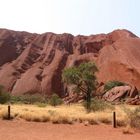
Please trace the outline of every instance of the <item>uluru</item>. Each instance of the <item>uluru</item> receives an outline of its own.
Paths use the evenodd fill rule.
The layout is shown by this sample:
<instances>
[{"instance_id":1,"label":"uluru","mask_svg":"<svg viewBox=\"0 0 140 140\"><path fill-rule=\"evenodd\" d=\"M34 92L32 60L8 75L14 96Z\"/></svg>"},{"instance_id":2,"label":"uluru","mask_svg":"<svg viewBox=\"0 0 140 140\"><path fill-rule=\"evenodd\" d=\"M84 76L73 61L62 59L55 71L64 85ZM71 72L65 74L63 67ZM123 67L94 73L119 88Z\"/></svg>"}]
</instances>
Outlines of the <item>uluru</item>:
<instances>
[{"instance_id":1,"label":"uluru","mask_svg":"<svg viewBox=\"0 0 140 140\"><path fill-rule=\"evenodd\" d=\"M61 34L56 34L51 32L40 34L24 32L15 31L6 29L0 29L0 85L3 85L7 91L14 95L20 95L24 94L29 93L33 94L38 93L49 96L53 93L56 93L62 97L66 95L66 85L62 81L61 75L64 68L70 67L81 63L90 61L95 62L99 69L99 71L97 74L97 79L99 83L103 82L104 83L111 80L116 80L124 82L136 86L139 90L140 88L140 38L129 31L124 29L122 30L116 30L110 33L106 34L89 35L89 36L80 35L76 36L67 33Z\"/></svg>"}]
</instances>

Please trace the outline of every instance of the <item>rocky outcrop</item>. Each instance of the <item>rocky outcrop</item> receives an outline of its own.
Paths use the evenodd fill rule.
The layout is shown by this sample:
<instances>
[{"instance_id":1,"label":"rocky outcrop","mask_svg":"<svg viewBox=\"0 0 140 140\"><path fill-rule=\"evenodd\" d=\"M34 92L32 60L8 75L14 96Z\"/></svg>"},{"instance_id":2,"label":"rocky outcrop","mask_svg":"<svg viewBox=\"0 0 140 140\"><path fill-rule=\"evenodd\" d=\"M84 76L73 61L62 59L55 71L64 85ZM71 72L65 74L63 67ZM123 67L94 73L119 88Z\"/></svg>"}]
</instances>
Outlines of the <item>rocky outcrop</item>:
<instances>
[{"instance_id":1,"label":"rocky outcrop","mask_svg":"<svg viewBox=\"0 0 140 140\"><path fill-rule=\"evenodd\" d=\"M108 91L104 93L101 97L103 100L110 102L115 102L117 103L122 102L126 102L128 104L135 105L139 105L140 103L140 96L137 89L136 88L136 87L128 85L124 85L126 86L119 86L115 87Z\"/></svg>"},{"instance_id":2,"label":"rocky outcrop","mask_svg":"<svg viewBox=\"0 0 140 140\"><path fill-rule=\"evenodd\" d=\"M138 92L134 91L132 87L128 85L124 86L118 86L113 88L105 93L102 97L104 100L111 102L117 101L118 102L126 98L134 98L137 94L138 96Z\"/></svg>"},{"instance_id":3,"label":"rocky outcrop","mask_svg":"<svg viewBox=\"0 0 140 140\"><path fill-rule=\"evenodd\" d=\"M113 33L85 36L80 35L76 36L66 33L62 34L47 33L41 34L33 34L25 32L18 32L4 29L0 29L0 85L2 85L9 91L14 95L30 93L31 94L38 93L50 96L53 92L58 94L61 96L65 96L66 92L66 85L62 82L61 77L62 71L65 67L69 67L80 64L82 62L91 61L95 61L99 69L99 73L97 74L97 78L99 82L105 82L111 80L116 80L124 82L130 84L134 85L140 89L140 39L132 33L126 30L118 30L111 32Z\"/></svg>"}]
</instances>

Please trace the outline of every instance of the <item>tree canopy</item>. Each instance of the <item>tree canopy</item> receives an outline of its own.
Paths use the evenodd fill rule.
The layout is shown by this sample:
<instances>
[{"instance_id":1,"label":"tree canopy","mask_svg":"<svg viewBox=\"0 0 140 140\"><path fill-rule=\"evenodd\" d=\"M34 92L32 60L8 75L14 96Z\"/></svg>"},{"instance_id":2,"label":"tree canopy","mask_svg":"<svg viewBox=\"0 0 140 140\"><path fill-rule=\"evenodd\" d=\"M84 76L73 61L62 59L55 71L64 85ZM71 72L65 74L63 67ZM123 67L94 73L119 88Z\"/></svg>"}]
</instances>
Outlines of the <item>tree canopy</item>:
<instances>
[{"instance_id":1,"label":"tree canopy","mask_svg":"<svg viewBox=\"0 0 140 140\"><path fill-rule=\"evenodd\" d=\"M91 94L94 89L95 91L96 85L96 78L95 74L98 70L98 69L95 63L91 62L86 62L88 63L82 63L78 66L74 66L69 68L64 69L62 76L63 81L67 83L69 85L75 85L75 90L78 94L78 92L82 92L87 98L87 102L90 102Z\"/></svg>"}]
</instances>

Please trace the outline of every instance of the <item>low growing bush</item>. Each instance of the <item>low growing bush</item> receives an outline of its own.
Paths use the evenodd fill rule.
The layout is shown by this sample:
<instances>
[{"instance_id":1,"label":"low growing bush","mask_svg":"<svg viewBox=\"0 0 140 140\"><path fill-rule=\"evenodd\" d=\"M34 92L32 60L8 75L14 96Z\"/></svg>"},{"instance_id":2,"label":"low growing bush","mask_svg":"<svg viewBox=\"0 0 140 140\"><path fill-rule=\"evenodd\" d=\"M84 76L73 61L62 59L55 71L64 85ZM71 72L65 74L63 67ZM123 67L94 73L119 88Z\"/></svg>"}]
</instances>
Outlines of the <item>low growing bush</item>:
<instances>
[{"instance_id":1,"label":"low growing bush","mask_svg":"<svg viewBox=\"0 0 140 140\"><path fill-rule=\"evenodd\" d=\"M46 103L47 102L45 98L43 97L41 96L43 95L37 94L32 95L28 94L25 94L27 95L16 96L12 96L11 99L11 103L21 103L30 104L39 103L37 102L42 103Z\"/></svg>"},{"instance_id":2,"label":"low growing bush","mask_svg":"<svg viewBox=\"0 0 140 140\"><path fill-rule=\"evenodd\" d=\"M63 103L62 99L56 94L53 94L49 100L48 103L53 106L55 106L59 105Z\"/></svg>"}]
</instances>

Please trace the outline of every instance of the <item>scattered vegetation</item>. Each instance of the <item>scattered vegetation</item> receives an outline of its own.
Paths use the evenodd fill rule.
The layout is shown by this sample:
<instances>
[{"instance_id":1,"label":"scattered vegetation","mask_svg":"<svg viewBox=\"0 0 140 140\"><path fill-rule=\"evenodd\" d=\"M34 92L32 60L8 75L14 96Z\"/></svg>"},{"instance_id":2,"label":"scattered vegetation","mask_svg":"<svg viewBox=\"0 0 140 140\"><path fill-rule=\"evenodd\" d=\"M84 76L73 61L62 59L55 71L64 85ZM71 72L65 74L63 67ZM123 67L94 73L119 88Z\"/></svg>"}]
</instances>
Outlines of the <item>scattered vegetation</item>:
<instances>
[{"instance_id":1,"label":"scattered vegetation","mask_svg":"<svg viewBox=\"0 0 140 140\"><path fill-rule=\"evenodd\" d=\"M98 70L95 64L96 63L87 62L89 63L81 63L78 67L74 66L70 68L64 69L62 76L63 81L68 84L76 86L74 88L74 89L76 93L81 93L86 96L86 108L88 112L90 111L91 103L92 92L96 89L96 85L97 83L95 75L95 72L99 71Z\"/></svg>"},{"instance_id":2,"label":"scattered vegetation","mask_svg":"<svg viewBox=\"0 0 140 140\"><path fill-rule=\"evenodd\" d=\"M106 83L104 87L104 90L107 91L108 91L117 86L122 86L127 85L125 83L118 81L110 81Z\"/></svg>"},{"instance_id":3,"label":"scattered vegetation","mask_svg":"<svg viewBox=\"0 0 140 140\"><path fill-rule=\"evenodd\" d=\"M26 95L16 96L11 96L11 103L20 103L29 104L42 103L46 103L47 101L43 96L39 94L34 94L32 95L28 94L24 94Z\"/></svg>"}]
</instances>

